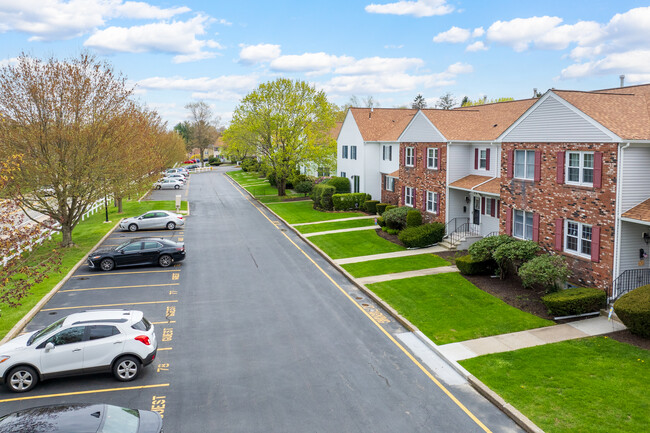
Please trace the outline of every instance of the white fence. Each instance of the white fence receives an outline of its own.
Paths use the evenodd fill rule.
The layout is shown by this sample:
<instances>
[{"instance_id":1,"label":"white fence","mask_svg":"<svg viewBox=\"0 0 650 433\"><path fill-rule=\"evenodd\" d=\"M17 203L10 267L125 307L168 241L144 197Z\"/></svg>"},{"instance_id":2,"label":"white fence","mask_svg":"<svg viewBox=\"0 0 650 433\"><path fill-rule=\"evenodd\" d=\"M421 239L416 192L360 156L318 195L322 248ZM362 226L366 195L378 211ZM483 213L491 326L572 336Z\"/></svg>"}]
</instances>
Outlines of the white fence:
<instances>
[{"instance_id":1,"label":"white fence","mask_svg":"<svg viewBox=\"0 0 650 433\"><path fill-rule=\"evenodd\" d=\"M88 217L93 214L97 212L100 207L104 204L104 199L102 198L103 199L99 199L93 203L87 212L82 215L82 221L84 221L86 217Z\"/></svg>"}]
</instances>

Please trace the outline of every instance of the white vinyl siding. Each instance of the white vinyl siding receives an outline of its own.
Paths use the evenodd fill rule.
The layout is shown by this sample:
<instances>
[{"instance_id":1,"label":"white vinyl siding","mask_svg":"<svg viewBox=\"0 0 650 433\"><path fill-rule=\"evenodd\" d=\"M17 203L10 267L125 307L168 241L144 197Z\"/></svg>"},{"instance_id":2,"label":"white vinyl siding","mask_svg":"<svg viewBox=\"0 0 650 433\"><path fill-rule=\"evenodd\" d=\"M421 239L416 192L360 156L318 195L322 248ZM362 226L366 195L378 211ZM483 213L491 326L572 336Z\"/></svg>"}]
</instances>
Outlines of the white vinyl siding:
<instances>
[{"instance_id":1,"label":"white vinyl siding","mask_svg":"<svg viewBox=\"0 0 650 433\"><path fill-rule=\"evenodd\" d=\"M437 129L422 112L418 112L406 128L399 138L399 142L406 142L410 143L423 142L435 143L446 142L447 140Z\"/></svg>"},{"instance_id":2,"label":"white vinyl siding","mask_svg":"<svg viewBox=\"0 0 650 433\"><path fill-rule=\"evenodd\" d=\"M636 147L633 145L622 151L622 162L619 167L620 169L619 177L621 181L620 189L621 193L621 211L624 212L644 201L650 198L650 191L648 187L650 184L650 147L646 145Z\"/></svg>"}]
</instances>

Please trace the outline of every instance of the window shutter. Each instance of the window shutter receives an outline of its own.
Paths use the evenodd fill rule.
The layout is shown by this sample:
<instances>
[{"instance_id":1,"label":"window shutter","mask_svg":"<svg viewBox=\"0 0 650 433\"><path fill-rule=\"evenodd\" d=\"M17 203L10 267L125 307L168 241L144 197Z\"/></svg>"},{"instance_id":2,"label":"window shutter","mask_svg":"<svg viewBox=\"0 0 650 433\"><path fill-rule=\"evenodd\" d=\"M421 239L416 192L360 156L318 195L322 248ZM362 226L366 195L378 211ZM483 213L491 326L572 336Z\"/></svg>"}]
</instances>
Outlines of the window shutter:
<instances>
[{"instance_id":1,"label":"window shutter","mask_svg":"<svg viewBox=\"0 0 650 433\"><path fill-rule=\"evenodd\" d=\"M506 209L506 214L505 231L506 235L511 236L512 234L512 215L513 211L511 207Z\"/></svg>"},{"instance_id":2,"label":"window shutter","mask_svg":"<svg viewBox=\"0 0 650 433\"><path fill-rule=\"evenodd\" d=\"M557 161L556 176L556 180L558 184L562 184L564 183L565 161L565 153L563 152L557 152Z\"/></svg>"},{"instance_id":3,"label":"window shutter","mask_svg":"<svg viewBox=\"0 0 650 433\"><path fill-rule=\"evenodd\" d=\"M494 199L490 199L491 203L490 216L493 217L495 216L495 212L496 200Z\"/></svg>"},{"instance_id":4,"label":"window shutter","mask_svg":"<svg viewBox=\"0 0 650 433\"><path fill-rule=\"evenodd\" d=\"M599 262L600 248L600 226L592 226L591 254L591 261L597 263Z\"/></svg>"},{"instance_id":5,"label":"window shutter","mask_svg":"<svg viewBox=\"0 0 650 433\"><path fill-rule=\"evenodd\" d=\"M402 207L405 203L405 186L402 186L401 191L401 195L400 204Z\"/></svg>"},{"instance_id":6,"label":"window shutter","mask_svg":"<svg viewBox=\"0 0 650 433\"><path fill-rule=\"evenodd\" d=\"M475 170L478 169L479 161L479 150L477 147L475 150L475 161L474 165Z\"/></svg>"},{"instance_id":7,"label":"window shutter","mask_svg":"<svg viewBox=\"0 0 650 433\"><path fill-rule=\"evenodd\" d=\"M435 169L439 170L440 168L440 148L436 148L434 155L438 157L435 160Z\"/></svg>"},{"instance_id":8,"label":"window shutter","mask_svg":"<svg viewBox=\"0 0 650 433\"><path fill-rule=\"evenodd\" d=\"M391 161L392 161L392 145L388 147L389 151L389 155L388 160Z\"/></svg>"},{"instance_id":9,"label":"window shutter","mask_svg":"<svg viewBox=\"0 0 650 433\"><path fill-rule=\"evenodd\" d=\"M499 219L500 217L500 200L497 199L496 202L496 215Z\"/></svg>"},{"instance_id":10,"label":"window shutter","mask_svg":"<svg viewBox=\"0 0 650 433\"><path fill-rule=\"evenodd\" d=\"M481 214L484 215L485 215L485 197L481 197Z\"/></svg>"},{"instance_id":11,"label":"window shutter","mask_svg":"<svg viewBox=\"0 0 650 433\"><path fill-rule=\"evenodd\" d=\"M427 197L427 193L428 194L426 190L424 190L423 193L423 209L426 213L427 209L428 203ZM433 207L433 204L432 205Z\"/></svg>"},{"instance_id":12,"label":"window shutter","mask_svg":"<svg viewBox=\"0 0 650 433\"><path fill-rule=\"evenodd\" d=\"M512 177L513 179L514 165L514 149L509 149L507 155L507 178L511 179Z\"/></svg>"},{"instance_id":13,"label":"window shutter","mask_svg":"<svg viewBox=\"0 0 650 433\"><path fill-rule=\"evenodd\" d=\"M602 172L603 152L594 152L594 163L593 180L593 184L594 188L601 188L602 184Z\"/></svg>"},{"instance_id":14,"label":"window shutter","mask_svg":"<svg viewBox=\"0 0 650 433\"><path fill-rule=\"evenodd\" d=\"M412 202L413 208L416 208L416 197L417 197L416 193L416 189L414 188L412 189L413 195L413 204Z\"/></svg>"},{"instance_id":15,"label":"window shutter","mask_svg":"<svg viewBox=\"0 0 650 433\"><path fill-rule=\"evenodd\" d=\"M563 219L559 218L558 217L555 221L555 248L558 252L563 250L563 225L564 227Z\"/></svg>"},{"instance_id":16,"label":"window shutter","mask_svg":"<svg viewBox=\"0 0 650 433\"><path fill-rule=\"evenodd\" d=\"M436 214L440 214L441 213L440 202L440 194L438 193L436 193L436 199L438 212L437 210Z\"/></svg>"},{"instance_id":17,"label":"window shutter","mask_svg":"<svg viewBox=\"0 0 650 433\"><path fill-rule=\"evenodd\" d=\"M537 150L535 151L534 170L534 181L538 183L541 179L541 150Z\"/></svg>"},{"instance_id":18,"label":"window shutter","mask_svg":"<svg viewBox=\"0 0 650 433\"><path fill-rule=\"evenodd\" d=\"M490 148L487 148L486 151L486 170L489 171L490 169Z\"/></svg>"},{"instance_id":19,"label":"window shutter","mask_svg":"<svg viewBox=\"0 0 650 433\"><path fill-rule=\"evenodd\" d=\"M540 218L540 214L538 213L534 213L533 216L533 239L531 239L535 242L539 242L539 232Z\"/></svg>"}]
</instances>

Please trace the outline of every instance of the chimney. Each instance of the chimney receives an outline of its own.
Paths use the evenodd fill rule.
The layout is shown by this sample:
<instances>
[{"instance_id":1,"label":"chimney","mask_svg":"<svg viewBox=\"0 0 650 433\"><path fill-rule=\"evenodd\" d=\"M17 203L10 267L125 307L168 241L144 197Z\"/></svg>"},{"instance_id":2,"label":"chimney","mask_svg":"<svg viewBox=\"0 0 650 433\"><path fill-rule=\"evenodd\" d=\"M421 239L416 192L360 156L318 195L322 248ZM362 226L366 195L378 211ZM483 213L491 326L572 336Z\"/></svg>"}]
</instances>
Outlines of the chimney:
<instances>
[{"instance_id":1,"label":"chimney","mask_svg":"<svg viewBox=\"0 0 650 433\"><path fill-rule=\"evenodd\" d=\"M537 88L533 88L533 98L537 98Z\"/></svg>"},{"instance_id":2,"label":"chimney","mask_svg":"<svg viewBox=\"0 0 650 433\"><path fill-rule=\"evenodd\" d=\"M619 76L620 80L620 87L624 87L624 85L625 75L621 75Z\"/></svg>"}]
</instances>

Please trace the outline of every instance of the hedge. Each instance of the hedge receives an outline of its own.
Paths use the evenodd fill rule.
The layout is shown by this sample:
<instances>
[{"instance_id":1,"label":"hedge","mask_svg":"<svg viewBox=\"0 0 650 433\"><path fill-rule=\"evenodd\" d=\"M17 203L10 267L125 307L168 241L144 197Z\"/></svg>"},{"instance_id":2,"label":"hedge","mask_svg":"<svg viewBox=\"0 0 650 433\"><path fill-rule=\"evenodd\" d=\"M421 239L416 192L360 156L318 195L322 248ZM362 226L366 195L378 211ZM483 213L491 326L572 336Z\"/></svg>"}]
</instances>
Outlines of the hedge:
<instances>
[{"instance_id":1,"label":"hedge","mask_svg":"<svg viewBox=\"0 0 650 433\"><path fill-rule=\"evenodd\" d=\"M398 206L394 205L387 205L384 211L388 211L392 209L398 208Z\"/></svg>"},{"instance_id":2,"label":"hedge","mask_svg":"<svg viewBox=\"0 0 650 433\"><path fill-rule=\"evenodd\" d=\"M606 300L607 296L605 291L598 289L581 287L583 288L575 288L559 291L542 297L542 300L548 309L550 315L557 317L583 314L598 311L606 306Z\"/></svg>"},{"instance_id":3,"label":"hedge","mask_svg":"<svg viewBox=\"0 0 650 433\"><path fill-rule=\"evenodd\" d=\"M406 207L395 207L391 209L388 209L384 212L383 217L387 227L394 230L401 230L406 228L406 219L408 211L412 208Z\"/></svg>"},{"instance_id":4,"label":"hedge","mask_svg":"<svg viewBox=\"0 0 650 433\"><path fill-rule=\"evenodd\" d=\"M408 248L414 248L425 247L440 242L444 235L445 226L443 224L435 222L436 223L426 224L414 227L409 227L401 231L398 236L399 240Z\"/></svg>"},{"instance_id":5,"label":"hedge","mask_svg":"<svg viewBox=\"0 0 650 433\"><path fill-rule=\"evenodd\" d=\"M407 213L406 224L407 228L410 227L416 227L422 225L422 216L419 210L413 209L414 210L409 210Z\"/></svg>"},{"instance_id":6,"label":"hedge","mask_svg":"<svg viewBox=\"0 0 650 433\"><path fill-rule=\"evenodd\" d=\"M364 210L369 213L372 214L377 214L377 206L380 202L376 200L366 200L364 204Z\"/></svg>"},{"instance_id":7,"label":"hedge","mask_svg":"<svg viewBox=\"0 0 650 433\"><path fill-rule=\"evenodd\" d=\"M345 210L361 209L363 205L368 199L369 195L365 193L347 193L345 194L335 194L332 196L333 208L338 211Z\"/></svg>"},{"instance_id":8,"label":"hedge","mask_svg":"<svg viewBox=\"0 0 650 433\"><path fill-rule=\"evenodd\" d=\"M570 274L565 259L561 256L544 254L536 257L525 263L519 268L518 273L522 281L523 288L531 288L537 285L542 287L548 292L553 292L559 290L560 286L566 281Z\"/></svg>"},{"instance_id":9,"label":"hedge","mask_svg":"<svg viewBox=\"0 0 650 433\"><path fill-rule=\"evenodd\" d=\"M333 177L326 182L326 183L335 187L337 194L351 193L350 181L347 177Z\"/></svg>"},{"instance_id":10,"label":"hedge","mask_svg":"<svg viewBox=\"0 0 650 433\"><path fill-rule=\"evenodd\" d=\"M378 203L376 206L376 210L379 215L383 215L383 214L385 211L387 206L389 206L389 204L385 203Z\"/></svg>"},{"instance_id":11,"label":"hedge","mask_svg":"<svg viewBox=\"0 0 650 433\"><path fill-rule=\"evenodd\" d=\"M315 209L332 210L333 208L333 204L332 197L336 190L334 186L327 184L322 183L314 186L311 193L311 197L314 202L313 206Z\"/></svg>"},{"instance_id":12,"label":"hedge","mask_svg":"<svg viewBox=\"0 0 650 433\"><path fill-rule=\"evenodd\" d=\"M648 338L650 338L650 285L646 285L635 289L630 292L625 294L615 301L614 306L614 310L619 318L632 333Z\"/></svg>"},{"instance_id":13,"label":"hedge","mask_svg":"<svg viewBox=\"0 0 650 433\"><path fill-rule=\"evenodd\" d=\"M459 270L461 274L466 275L477 275L492 274L497 264L492 259L484 260L477 260L473 258L469 253L468 255L462 256L455 259L455 263Z\"/></svg>"},{"instance_id":14,"label":"hedge","mask_svg":"<svg viewBox=\"0 0 650 433\"><path fill-rule=\"evenodd\" d=\"M492 255L497 248L503 244L517 241L515 239L507 235L499 235L497 236L490 236L482 239L472 244L469 248L468 253L475 259L473 260L482 261L492 259Z\"/></svg>"}]
</instances>

